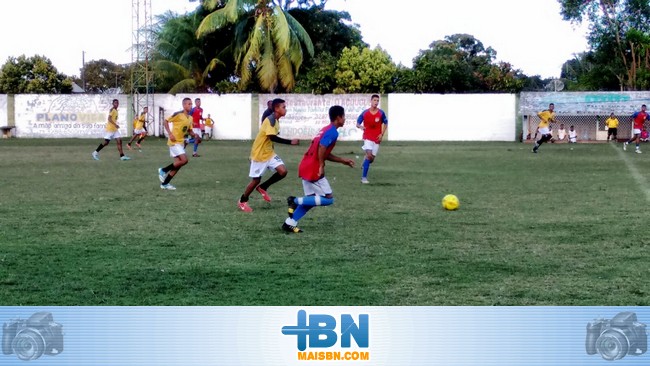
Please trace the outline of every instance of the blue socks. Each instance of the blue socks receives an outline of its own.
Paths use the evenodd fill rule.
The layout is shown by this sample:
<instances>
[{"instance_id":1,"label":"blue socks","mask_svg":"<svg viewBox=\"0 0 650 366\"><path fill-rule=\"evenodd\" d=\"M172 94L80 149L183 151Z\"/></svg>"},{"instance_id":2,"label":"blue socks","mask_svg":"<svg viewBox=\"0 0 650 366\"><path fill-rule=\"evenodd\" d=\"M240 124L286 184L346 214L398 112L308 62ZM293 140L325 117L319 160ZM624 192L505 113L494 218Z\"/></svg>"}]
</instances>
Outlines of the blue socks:
<instances>
[{"instance_id":1,"label":"blue socks","mask_svg":"<svg viewBox=\"0 0 650 366\"><path fill-rule=\"evenodd\" d=\"M196 153L198 149L198 145L199 145L197 141L194 141L193 150L194 153Z\"/></svg>"},{"instance_id":2,"label":"blue socks","mask_svg":"<svg viewBox=\"0 0 650 366\"><path fill-rule=\"evenodd\" d=\"M365 178L367 177L368 171L371 163L368 159L364 159L363 165L362 166L363 168L362 177Z\"/></svg>"},{"instance_id":3,"label":"blue socks","mask_svg":"<svg viewBox=\"0 0 650 366\"><path fill-rule=\"evenodd\" d=\"M312 208L316 206L328 206L334 204L334 198L326 198L322 196L306 196L304 197L299 197L294 199L294 203L298 205L293 214L293 220L298 221L305 216L308 211Z\"/></svg>"}]
</instances>

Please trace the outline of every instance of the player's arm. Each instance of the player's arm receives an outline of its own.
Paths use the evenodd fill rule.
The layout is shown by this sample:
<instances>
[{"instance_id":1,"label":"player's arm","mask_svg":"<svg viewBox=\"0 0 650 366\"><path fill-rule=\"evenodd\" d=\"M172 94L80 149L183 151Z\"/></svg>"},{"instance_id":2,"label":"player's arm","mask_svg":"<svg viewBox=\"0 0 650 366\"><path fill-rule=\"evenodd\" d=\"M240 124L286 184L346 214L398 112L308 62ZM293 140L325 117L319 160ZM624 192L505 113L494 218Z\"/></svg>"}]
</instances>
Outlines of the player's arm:
<instances>
[{"instance_id":1,"label":"player's arm","mask_svg":"<svg viewBox=\"0 0 650 366\"><path fill-rule=\"evenodd\" d=\"M387 130L387 124L388 122L385 114L382 110L381 115L382 113L382 119L381 132L379 136L378 137L378 143L382 141L385 134Z\"/></svg>"},{"instance_id":2,"label":"player's arm","mask_svg":"<svg viewBox=\"0 0 650 366\"><path fill-rule=\"evenodd\" d=\"M330 153L327 157L326 160L343 164L352 167L354 167L355 163L353 160L339 157ZM320 148L324 148L321 145L319 148L319 154L320 152Z\"/></svg>"},{"instance_id":3,"label":"player's arm","mask_svg":"<svg viewBox=\"0 0 650 366\"><path fill-rule=\"evenodd\" d=\"M109 114L108 119L108 123L113 125L117 128L119 129L119 125L116 122L118 121L113 121L112 119L112 115Z\"/></svg>"},{"instance_id":4,"label":"player's arm","mask_svg":"<svg viewBox=\"0 0 650 366\"><path fill-rule=\"evenodd\" d=\"M360 129L365 130L365 127L363 125L364 118L363 118L365 111L361 113L358 118L357 121L356 127Z\"/></svg>"},{"instance_id":5,"label":"player's arm","mask_svg":"<svg viewBox=\"0 0 650 366\"><path fill-rule=\"evenodd\" d=\"M268 135L270 140L277 143L291 145L297 145L299 144L299 140L297 139L290 139L292 140L282 138L276 135Z\"/></svg>"},{"instance_id":6,"label":"player's arm","mask_svg":"<svg viewBox=\"0 0 650 366\"><path fill-rule=\"evenodd\" d=\"M167 119L165 119L164 127L169 137L169 140L172 142L176 142L176 140L170 129L169 125L170 121Z\"/></svg>"}]
</instances>

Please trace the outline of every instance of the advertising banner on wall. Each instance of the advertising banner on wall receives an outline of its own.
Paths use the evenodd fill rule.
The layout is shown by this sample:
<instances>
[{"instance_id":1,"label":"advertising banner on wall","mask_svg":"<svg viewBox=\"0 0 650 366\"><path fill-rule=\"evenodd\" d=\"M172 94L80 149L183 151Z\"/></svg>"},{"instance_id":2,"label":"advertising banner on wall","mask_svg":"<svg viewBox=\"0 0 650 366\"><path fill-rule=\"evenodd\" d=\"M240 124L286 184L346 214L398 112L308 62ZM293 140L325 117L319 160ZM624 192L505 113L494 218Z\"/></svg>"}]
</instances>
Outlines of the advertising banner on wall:
<instances>
[{"instance_id":1,"label":"advertising banner on wall","mask_svg":"<svg viewBox=\"0 0 650 366\"><path fill-rule=\"evenodd\" d=\"M316 136L321 128L330 123L328 115L329 108L334 105L340 105L345 108L346 122L344 126L339 129L339 140L348 141L360 141L362 137L362 130L356 128L357 117L366 109L370 107L370 94L326 95L288 94L281 95L261 94L259 98L258 114L260 118L267 107L267 101L276 98L281 98L286 101L287 113L280 121L280 136L289 139L297 138L304 140L310 140ZM379 104L380 109L386 107ZM390 113L388 117L390 122Z\"/></svg>"},{"instance_id":2,"label":"advertising banner on wall","mask_svg":"<svg viewBox=\"0 0 650 366\"><path fill-rule=\"evenodd\" d=\"M117 98L120 103L118 110L118 123L122 137L127 135L127 119L127 95L31 95L15 95L15 120L17 137L40 138L99 138L103 136L109 112L112 107L112 100Z\"/></svg>"},{"instance_id":3,"label":"advertising banner on wall","mask_svg":"<svg viewBox=\"0 0 650 366\"><path fill-rule=\"evenodd\" d=\"M550 103L554 103L556 115L609 115L611 112L618 116L623 115L631 115L636 111L640 110L642 104L647 104L650 100L650 92L647 91L643 92L527 92L521 93L520 100L520 110L521 114L526 115L535 114L548 108Z\"/></svg>"}]
</instances>

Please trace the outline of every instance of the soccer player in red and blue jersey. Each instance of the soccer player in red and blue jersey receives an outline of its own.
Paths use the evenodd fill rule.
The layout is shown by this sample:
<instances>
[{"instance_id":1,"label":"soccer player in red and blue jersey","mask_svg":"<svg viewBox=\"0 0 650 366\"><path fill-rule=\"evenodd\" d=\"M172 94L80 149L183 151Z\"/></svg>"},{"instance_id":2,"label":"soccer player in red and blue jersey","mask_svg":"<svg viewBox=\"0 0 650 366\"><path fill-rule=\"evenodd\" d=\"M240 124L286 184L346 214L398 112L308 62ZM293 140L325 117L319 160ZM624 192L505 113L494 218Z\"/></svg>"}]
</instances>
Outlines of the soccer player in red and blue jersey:
<instances>
[{"instance_id":1,"label":"soccer player in red and blue jersey","mask_svg":"<svg viewBox=\"0 0 650 366\"><path fill-rule=\"evenodd\" d=\"M204 119L202 115L203 110L201 107L201 99L196 97L195 102L195 107L189 112L192 117L193 124L192 127L193 132L198 136L202 136L201 123ZM193 157L201 157L197 152L198 150L198 146L202 140L199 139L192 139L191 142L193 142Z\"/></svg>"},{"instance_id":2,"label":"soccer player in red and blue jersey","mask_svg":"<svg viewBox=\"0 0 650 366\"><path fill-rule=\"evenodd\" d=\"M337 129L343 126L345 122L345 112L342 106L334 105L329 110L330 124L323 128L313 140L308 150L304 155L299 166L299 176L302 180L305 197L295 197L291 196L287 198L289 216L282 226L282 230L292 233L303 232L298 227L298 221L312 208L316 206L326 206L334 204L333 191L325 175L325 161L327 160L354 167L354 161L333 155L332 151L339 135Z\"/></svg>"},{"instance_id":3,"label":"soccer player in red and blue jersey","mask_svg":"<svg viewBox=\"0 0 650 366\"><path fill-rule=\"evenodd\" d=\"M641 154L640 147L640 134L644 127L645 121L649 120L650 118L646 110L646 106L647 105L643 104L640 112L636 112L632 115L633 123L633 136L628 141L624 142L623 147L625 151L628 144L634 142L636 143L636 147L635 152Z\"/></svg>"},{"instance_id":4,"label":"soccer player in red and blue jersey","mask_svg":"<svg viewBox=\"0 0 650 366\"><path fill-rule=\"evenodd\" d=\"M369 183L367 176L370 165L373 163L379 149L379 146L386 132L388 121L385 112L378 108L379 100L379 95L371 95L371 107L363 111L359 116L357 120L357 128L363 129L363 139L364 143L362 147L366 155L363 164L363 168L361 182L365 184Z\"/></svg>"}]
</instances>

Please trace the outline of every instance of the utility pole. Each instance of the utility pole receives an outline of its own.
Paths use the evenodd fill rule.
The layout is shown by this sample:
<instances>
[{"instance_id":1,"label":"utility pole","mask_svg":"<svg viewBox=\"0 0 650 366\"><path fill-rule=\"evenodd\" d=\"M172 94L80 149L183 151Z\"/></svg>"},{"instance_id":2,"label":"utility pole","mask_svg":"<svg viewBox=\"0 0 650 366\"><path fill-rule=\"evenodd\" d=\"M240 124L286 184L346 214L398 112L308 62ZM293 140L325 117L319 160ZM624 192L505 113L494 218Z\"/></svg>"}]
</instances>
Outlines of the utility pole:
<instances>
[{"instance_id":1,"label":"utility pole","mask_svg":"<svg viewBox=\"0 0 650 366\"><path fill-rule=\"evenodd\" d=\"M82 84L82 88L84 93L86 92L85 77L85 51L82 51L82 67L81 74Z\"/></svg>"}]
</instances>

